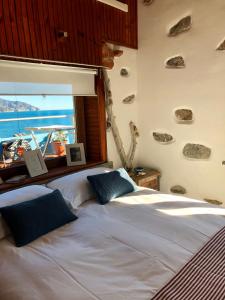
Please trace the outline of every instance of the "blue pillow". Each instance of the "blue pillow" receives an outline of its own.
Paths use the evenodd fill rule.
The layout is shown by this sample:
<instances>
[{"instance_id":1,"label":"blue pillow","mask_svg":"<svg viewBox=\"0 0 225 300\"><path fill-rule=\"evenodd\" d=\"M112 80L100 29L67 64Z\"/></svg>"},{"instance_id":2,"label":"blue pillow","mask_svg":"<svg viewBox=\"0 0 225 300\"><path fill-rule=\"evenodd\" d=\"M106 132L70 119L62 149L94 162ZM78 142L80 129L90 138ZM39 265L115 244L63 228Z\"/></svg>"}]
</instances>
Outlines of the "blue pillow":
<instances>
[{"instance_id":1,"label":"blue pillow","mask_svg":"<svg viewBox=\"0 0 225 300\"><path fill-rule=\"evenodd\" d=\"M110 200L131 192L135 191L137 189L136 185L125 170L125 169L121 168L120 169L107 173L100 174L91 176L88 176L87 178L91 185L95 193L100 204L104 205L105 204L109 202Z\"/></svg>"},{"instance_id":2,"label":"blue pillow","mask_svg":"<svg viewBox=\"0 0 225 300\"><path fill-rule=\"evenodd\" d=\"M41 236L65 224L76 220L77 218L70 210L66 204L61 193L57 190L53 191L53 192L29 201L24 202L14 205L0 208L0 212L3 218L6 222L10 229L14 238L16 246L19 247L23 246L27 244Z\"/></svg>"}]
</instances>

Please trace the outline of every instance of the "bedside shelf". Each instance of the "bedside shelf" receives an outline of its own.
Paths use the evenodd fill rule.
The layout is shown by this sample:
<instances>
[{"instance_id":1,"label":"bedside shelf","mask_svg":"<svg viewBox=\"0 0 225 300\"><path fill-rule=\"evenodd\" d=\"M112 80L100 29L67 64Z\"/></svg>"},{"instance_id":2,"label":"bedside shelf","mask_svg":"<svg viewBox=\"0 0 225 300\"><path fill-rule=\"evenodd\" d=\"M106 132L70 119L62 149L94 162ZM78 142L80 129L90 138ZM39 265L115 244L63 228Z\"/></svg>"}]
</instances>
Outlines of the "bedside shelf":
<instances>
[{"instance_id":1,"label":"bedside shelf","mask_svg":"<svg viewBox=\"0 0 225 300\"><path fill-rule=\"evenodd\" d=\"M147 168L145 169L144 170L145 174L143 175L138 175L132 172L128 174L130 175L130 176L135 182L138 186L144 187L160 191L160 178L161 174L159 171Z\"/></svg>"}]
</instances>

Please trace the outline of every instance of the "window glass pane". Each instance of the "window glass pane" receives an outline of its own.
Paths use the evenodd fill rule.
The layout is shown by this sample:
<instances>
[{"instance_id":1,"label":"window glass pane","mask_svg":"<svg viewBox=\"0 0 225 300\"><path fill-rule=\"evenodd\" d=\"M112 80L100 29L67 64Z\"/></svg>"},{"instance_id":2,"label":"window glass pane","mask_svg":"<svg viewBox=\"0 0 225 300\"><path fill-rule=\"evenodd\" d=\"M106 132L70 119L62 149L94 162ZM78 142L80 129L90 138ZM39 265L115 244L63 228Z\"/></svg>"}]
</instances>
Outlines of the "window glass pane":
<instances>
[{"instance_id":1,"label":"window glass pane","mask_svg":"<svg viewBox=\"0 0 225 300\"><path fill-rule=\"evenodd\" d=\"M75 125L74 118L75 114L74 105L74 100L72 96L32 96L8 96L0 95L0 147L1 160L10 163L10 160L16 161L21 159L23 151L39 147L44 153L46 145L47 145L46 152L46 156L55 157L53 156L65 155L65 143L75 143ZM46 143L51 132L52 135L48 145Z\"/></svg>"}]
</instances>

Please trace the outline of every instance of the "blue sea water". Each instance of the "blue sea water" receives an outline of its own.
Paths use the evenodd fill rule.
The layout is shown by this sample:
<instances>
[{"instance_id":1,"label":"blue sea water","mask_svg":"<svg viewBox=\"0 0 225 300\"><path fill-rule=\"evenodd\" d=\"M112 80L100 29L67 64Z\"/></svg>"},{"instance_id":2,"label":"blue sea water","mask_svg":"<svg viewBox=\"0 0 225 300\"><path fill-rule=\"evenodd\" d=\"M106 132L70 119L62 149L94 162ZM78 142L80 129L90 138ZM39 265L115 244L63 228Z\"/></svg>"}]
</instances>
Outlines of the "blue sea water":
<instances>
[{"instance_id":1,"label":"blue sea water","mask_svg":"<svg viewBox=\"0 0 225 300\"><path fill-rule=\"evenodd\" d=\"M35 111L13 112L8 112L0 113L0 120L6 119L23 118L38 117L53 116L52 118L48 119L23 120L12 121L0 122L0 139L3 140L6 138L12 137L19 133L30 134L30 132L25 130L26 127L37 127L55 125L68 125L72 126L74 124L73 120L74 116L74 109L68 109L66 110L43 110ZM54 118L54 116L59 116L61 115L66 115L66 118Z\"/></svg>"}]
</instances>

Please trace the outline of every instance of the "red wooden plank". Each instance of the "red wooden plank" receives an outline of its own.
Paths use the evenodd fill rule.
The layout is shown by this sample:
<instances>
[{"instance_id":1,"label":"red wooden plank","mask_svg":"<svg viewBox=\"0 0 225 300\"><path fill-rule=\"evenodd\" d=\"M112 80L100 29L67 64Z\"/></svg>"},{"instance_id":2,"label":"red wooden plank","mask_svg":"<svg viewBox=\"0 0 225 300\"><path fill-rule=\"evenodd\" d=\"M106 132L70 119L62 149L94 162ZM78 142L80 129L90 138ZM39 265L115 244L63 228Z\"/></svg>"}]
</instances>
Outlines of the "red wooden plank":
<instances>
[{"instance_id":1,"label":"red wooden plank","mask_svg":"<svg viewBox=\"0 0 225 300\"><path fill-rule=\"evenodd\" d=\"M34 23L34 28L33 26L35 37L37 50L38 56L39 59L43 59L44 55L43 53L43 49L41 39L41 31L39 19L38 10L37 0L29 0L30 2L32 13L32 19Z\"/></svg>"},{"instance_id":2,"label":"red wooden plank","mask_svg":"<svg viewBox=\"0 0 225 300\"><path fill-rule=\"evenodd\" d=\"M3 11L4 13L3 0L0 0L0 53L3 54L8 54L8 50L7 43L5 27L4 16Z\"/></svg>"},{"instance_id":3,"label":"red wooden plank","mask_svg":"<svg viewBox=\"0 0 225 300\"><path fill-rule=\"evenodd\" d=\"M54 5L55 1L53 0L48 0L47 2L46 0L47 8L47 14L49 15L49 19L50 35L50 40L52 52L53 60L59 60L58 51L56 36L56 25L54 19Z\"/></svg>"},{"instance_id":4,"label":"red wooden plank","mask_svg":"<svg viewBox=\"0 0 225 300\"><path fill-rule=\"evenodd\" d=\"M20 1L15 0L15 7L16 15L17 25L19 40L21 56L24 57L28 57L26 45L24 30L23 25L23 17L22 12L21 5Z\"/></svg>"},{"instance_id":5,"label":"red wooden plank","mask_svg":"<svg viewBox=\"0 0 225 300\"><path fill-rule=\"evenodd\" d=\"M65 37L63 42L66 54L66 61L71 62L72 60L72 51L73 47L72 44L74 43L70 43L71 35L71 33L69 29L70 27L70 20L71 20L73 16L69 13L67 2L68 2L67 0L63 0L63 8L65 9L62 9L63 30L66 32L67 32L68 37L67 35L66 39Z\"/></svg>"},{"instance_id":6,"label":"red wooden plank","mask_svg":"<svg viewBox=\"0 0 225 300\"><path fill-rule=\"evenodd\" d=\"M39 37L40 41L41 41L43 50L43 58L46 60L50 59L49 58L49 53L47 53L51 50L49 49L48 48L46 34L45 17L46 13L44 10L43 5L43 1L46 1L44 0L36 0L38 5L37 6L37 13L39 22L38 22L40 25L40 29L41 33Z\"/></svg>"},{"instance_id":7,"label":"red wooden plank","mask_svg":"<svg viewBox=\"0 0 225 300\"><path fill-rule=\"evenodd\" d=\"M9 5L8 0L4 0L3 3L3 8L4 18L5 28L7 44L8 52L7 54L12 55L14 55L15 52L14 51L13 37L12 33L10 17L9 10Z\"/></svg>"},{"instance_id":8,"label":"red wooden plank","mask_svg":"<svg viewBox=\"0 0 225 300\"><path fill-rule=\"evenodd\" d=\"M68 14L70 15L67 15L68 21L68 25L67 23L68 29L68 47L70 47L70 54L71 62L74 62L79 61L79 45L77 42L77 38L75 28L77 28L73 26L73 19L74 19L72 14ZM67 12L72 12L72 5L70 0L67 0L65 5L67 6L65 7Z\"/></svg>"},{"instance_id":9,"label":"red wooden plank","mask_svg":"<svg viewBox=\"0 0 225 300\"><path fill-rule=\"evenodd\" d=\"M36 41L35 26L36 26L34 22L34 17L33 15L32 2L29 0L27 2L26 0L27 16L28 16L27 20L30 34L31 46L32 50L33 58L37 58L39 57L38 52L37 39Z\"/></svg>"},{"instance_id":10,"label":"red wooden plank","mask_svg":"<svg viewBox=\"0 0 225 300\"><path fill-rule=\"evenodd\" d=\"M54 33L56 41L57 53L58 59L59 61L63 61L63 53L61 45L57 36L57 32L60 30L62 30L60 22L58 16L58 11L57 6L55 0L52 3L52 11L54 23Z\"/></svg>"},{"instance_id":11,"label":"red wooden plank","mask_svg":"<svg viewBox=\"0 0 225 300\"><path fill-rule=\"evenodd\" d=\"M45 29L44 34L45 32L45 40L47 47L47 56L49 60L54 60L54 58L52 48L52 44L51 33L52 29L50 25L50 16L48 12L48 7L47 2L49 1L43 0L42 3L42 18Z\"/></svg>"},{"instance_id":12,"label":"red wooden plank","mask_svg":"<svg viewBox=\"0 0 225 300\"><path fill-rule=\"evenodd\" d=\"M31 58L35 57L33 55L31 42L30 31L28 20L27 10L26 3L28 1L22 0L15 0L18 1L20 8L21 6L22 22L24 34L25 43L27 52L27 57Z\"/></svg>"},{"instance_id":13,"label":"red wooden plank","mask_svg":"<svg viewBox=\"0 0 225 300\"><path fill-rule=\"evenodd\" d=\"M72 11L74 23L76 24L76 34L77 38L76 42L78 43L80 49L79 54L79 62L84 64L87 63L86 50L85 48L89 45L85 45L84 36L84 31L82 27L82 17L81 12L82 14L81 7L81 1L79 0L75 0L77 1L72 1L72 7L73 11Z\"/></svg>"},{"instance_id":14,"label":"red wooden plank","mask_svg":"<svg viewBox=\"0 0 225 300\"><path fill-rule=\"evenodd\" d=\"M18 31L16 16L15 9L15 1L13 0L9 0L9 13L11 24L12 36L14 47L14 55L19 56L21 56L20 45Z\"/></svg>"},{"instance_id":15,"label":"red wooden plank","mask_svg":"<svg viewBox=\"0 0 225 300\"><path fill-rule=\"evenodd\" d=\"M55 0L54 3L56 10L58 20L58 24L59 26L56 34L58 34L59 31L66 31L66 28L64 28L63 17L62 11L65 9L64 5L64 1L60 0ZM64 38L60 37L57 36L58 45L61 49L62 54L61 61L65 61L64 62L68 61L68 57L66 43L64 42L66 42Z\"/></svg>"}]
</instances>

